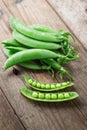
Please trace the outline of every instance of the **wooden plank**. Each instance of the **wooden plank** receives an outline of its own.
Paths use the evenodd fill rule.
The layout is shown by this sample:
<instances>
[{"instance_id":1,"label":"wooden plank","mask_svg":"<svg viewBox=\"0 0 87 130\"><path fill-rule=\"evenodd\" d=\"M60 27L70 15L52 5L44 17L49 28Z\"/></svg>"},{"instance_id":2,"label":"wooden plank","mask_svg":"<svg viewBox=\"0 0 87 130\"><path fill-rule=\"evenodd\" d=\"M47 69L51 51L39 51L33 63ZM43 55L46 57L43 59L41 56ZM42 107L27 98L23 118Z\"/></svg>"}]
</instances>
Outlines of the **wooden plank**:
<instances>
[{"instance_id":1,"label":"wooden plank","mask_svg":"<svg viewBox=\"0 0 87 130\"><path fill-rule=\"evenodd\" d=\"M24 130L24 129L19 120L12 109L8 102L3 94L1 90L0 91L0 129L3 130L14 130L18 129L19 130Z\"/></svg>"},{"instance_id":2,"label":"wooden plank","mask_svg":"<svg viewBox=\"0 0 87 130\"><path fill-rule=\"evenodd\" d=\"M81 96L75 101L68 102L64 103L59 103L53 104L55 103L49 103L51 104L45 103L35 102L28 100L21 95L19 90L21 86L26 85L23 81L23 75L26 73L30 76L37 80L47 82L57 82L59 79L52 80L51 76L50 76L45 72L41 72L26 70L22 68L16 67L20 74L16 75L13 72L13 68L11 68L5 72L2 71L2 67L6 59L1 50L0 54L0 58L2 62L0 62L0 79L1 87L12 106L20 119L27 130L56 130L65 130L63 129L70 130L86 130L87 128L87 124L86 120L87 114L87 108L86 110L87 104L87 100L85 100L87 97L86 91L87 89L86 85L87 83L86 77L87 73L86 68L87 63L87 59L84 57L87 56L86 52L79 42L77 40L76 44L72 43L76 49L80 52L80 57L81 58L76 61L74 61L67 66L66 67L72 74L74 78L74 82L75 82L74 88L73 88L69 90L74 90L78 92ZM7 1L4 0L4 5L1 1L0 5L2 6L3 10L6 13L2 16L1 21L1 25L3 32L4 36L10 37L11 35L10 30L8 26L8 20L10 15L13 14L13 15L21 18L27 24L39 23L51 26L55 29L63 29L68 30L67 28L57 15L55 13L52 9L46 2L45 0L42 1L38 0L37 1L33 0L27 0L23 1L19 4L12 3L12 1L11 0ZM6 33L7 30L10 33ZM0 36L0 40L3 40Z\"/></svg>"},{"instance_id":3,"label":"wooden plank","mask_svg":"<svg viewBox=\"0 0 87 130\"><path fill-rule=\"evenodd\" d=\"M87 1L85 0L66 0L68 1L64 0L63 1L61 0L47 0L48 2L56 12L61 18L72 32L74 33L78 40L80 40L80 41L87 51Z\"/></svg>"}]
</instances>

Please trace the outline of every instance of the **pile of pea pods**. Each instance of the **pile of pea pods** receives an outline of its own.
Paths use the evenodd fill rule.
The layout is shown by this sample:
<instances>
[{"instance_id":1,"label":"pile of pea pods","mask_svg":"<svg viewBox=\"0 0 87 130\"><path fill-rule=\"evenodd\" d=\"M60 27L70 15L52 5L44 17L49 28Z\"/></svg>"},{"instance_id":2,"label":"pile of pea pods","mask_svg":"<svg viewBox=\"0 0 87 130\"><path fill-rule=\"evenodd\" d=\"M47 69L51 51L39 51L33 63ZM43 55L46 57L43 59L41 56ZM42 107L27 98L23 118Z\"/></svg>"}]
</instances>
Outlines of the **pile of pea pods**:
<instances>
[{"instance_id":1,"label":"pile of pea pods","mask_svg":"<svg viewBox=\"0 0 87 130\"><path fill-rule=\"evenodd\" d=\"M12 33L13 38L2 41L3 47L3 51L7 58L6 62L4 64L3 69L4 71L11 67L15 65L18 65L28 69L36 70L40 71L41 70L45 70L51 73L51 74L53 77L57 71L58 73L60 78L62 79L64 75L70 78L72 78L71 74L63 67L63 65L68 63L73 60L75 60L80 57L78 53L70 43L69 38L72 38L74 42L75 40L72 34L69 32L62 30L55 30L50 27L43 25L41 25L37 24L28 26L26 25L18 19L12 16L10 19L10 27L13 32ZM22 89L21 87L21 93L25 96L31 99L39 101L47 101L52 102L50 101L56 102L65 101L73 99L79 96L78 95L76 92L71 92L53 93L49 93L48 92L53 91L55 91L60 90L71 86L74 84L71 82L66 82L57 84L53 83L53 84L40 83L31 79L25 78L26 83L31 86L32 86L33 89L40 90L38 91L33 91L29 89L23 87ZM49 91L47 92L48 93L39 92L40 91Z\"/></svg>"},{"instance_id":2,"label":"pile of pea pods","mask_svg":"<svg viewBox=\"0 0 87 130\"><path fill-rule=\"evenodd\" d=\"M18 65L29 69L36 70L46 70L52 74L53 77L57 71L58 73L59 71L59 77L62 78L64 74L65 75L68 77L72 77L71 75L62 65L67 63L73 60L76 60L79 56L78 52L74 49L74 47L70 44L69 40L70 36L75 42L75 40L72 34L69 32L62 30L55 30L50 27L43 25L38 25L40 24L28 26L26 25L18 19L12 16L10 19L10 26L13 32L12 31L13 38L2 41L2 44L4 44L3 50L5 54L8 58L5 63L3 67L4 70L6 70L14 65Z\"/></svg>"}]
</instances>

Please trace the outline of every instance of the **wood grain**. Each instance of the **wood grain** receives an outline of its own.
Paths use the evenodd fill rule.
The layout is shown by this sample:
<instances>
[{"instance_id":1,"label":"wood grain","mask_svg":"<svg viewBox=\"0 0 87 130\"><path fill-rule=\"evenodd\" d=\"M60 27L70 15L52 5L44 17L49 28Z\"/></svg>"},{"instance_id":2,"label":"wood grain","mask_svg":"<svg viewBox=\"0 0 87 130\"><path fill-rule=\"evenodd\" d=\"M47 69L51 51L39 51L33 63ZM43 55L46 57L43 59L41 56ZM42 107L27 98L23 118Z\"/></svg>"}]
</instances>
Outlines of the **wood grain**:
<instances>
[{"instance_id":1,"label":"wood grain","mask_svg":"<svg viewBox=\"0 0 87 130\"><path fill-rule=\"evenodd\" d=\"M47 72L42 72L26 70L20 67L15 66L19 73L16 76L13 72L13 68L11 68L5 72L2 71L2 67L6 59L4 55L2 49L2 45L0 48L1 48L0 55L0 86L7 98L11 104L15 112L20 119L24 126L27 130L58 130L65 130L63 129L70 130L86 130L87 128L87 99L86 101L87 95L86 91L87 89L86 85L87 83L87 78L86 80L87 74L87 58L86 60L87 55L86 51L78 41L76 41L75 45L72 41L72 45L78 50L80 54L80 58L76 61L74 61L70 63L66 67L71 73L73 75L75 84L70 90L78 92L80 96L77 100L63 103L44 103L36 102L28 100L21 95L20 92L20 88L21 86L25 86L25 84L23 80L23 75L26 73L31 77L39 81L50 82L56 82L60 80L57 76L55 80L54 81L51 77ZM13 15L19 18L24 21L27 25L39 23L37 24L43 24L51 26L55 29L62 29L69 30L66 26L45 0L41 1L42 0L25 0L20 3L16 4L11 0L7 1L3 0L2 3L0 0L0 5L3 10L3 12L5 12L0 21L1 26L0 27L0 40L2 40L11 37L11 31L9 28L9 18L12 14Z\"/></svg>"},{"instance_id":2,"label":"wood grain","mask_svg":"<svg viewBox=\"0 0 87 130\"><path fill-rule=\"evenodd\" d=\"M61 18L69 28L75 35L77 38L82 44L85 48L87 51L87 1L85 0L66 0L68 1L64 0L47 0L48 2L56 12Z\"/></svg>"},{"instance_id":3,"label":"wood grain","mask_svg":"<svg viewBox=\"0 0 87 130\"><path fill-rule=\"evenodd\" d=\"M12 109L7 100L3 94L1 90L0 91L0 129L3 130L17 130L15 129L21 130L25 130L21 124L19 120Z\"/></svg>"}]
</instances>

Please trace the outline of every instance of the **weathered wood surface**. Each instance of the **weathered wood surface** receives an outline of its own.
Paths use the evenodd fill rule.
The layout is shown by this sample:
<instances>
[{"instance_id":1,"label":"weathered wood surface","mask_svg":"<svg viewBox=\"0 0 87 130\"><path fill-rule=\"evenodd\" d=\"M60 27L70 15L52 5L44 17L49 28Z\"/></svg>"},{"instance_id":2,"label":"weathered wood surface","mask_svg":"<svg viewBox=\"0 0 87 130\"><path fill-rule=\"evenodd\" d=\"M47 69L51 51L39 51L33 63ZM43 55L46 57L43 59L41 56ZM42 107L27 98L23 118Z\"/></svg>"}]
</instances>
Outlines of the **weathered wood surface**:
<instances>
[{"instance_id":1,"label":"weathered wood surface","mask_svg":"<svg viewBox=\"0 0 87 130\"><path fill-rule=\"evenodd\" d=\"M22 126L16 114L15 114L14 110L12 110L11 106L10 106L8 101L7 101L5 96L4 95L0 89L0 130L17 130L15 129L21 130L25 130Z\"/></svg>"},{"instance_id":2,"label":"weathered wood surface","mask_svg":"<svg viewBox=\"0 0 87 130\"><path fill-rule=\"evenodd\" d=\"M70 30L74 33L77 38L82 44L85 48L87 51L87 0L66 0L68 1L64 0L47 0L48 2L51 6L61 18L66 24Z\"/></svg>"},{"instance_id":3,"label":"weathered wood surface","mask_svg":"<svg viewBox=\"0 0 87 130\"><path fill-rule=\"evenodd\" d=\"M19 119L18 123L21 124L24 129L31 130L65 130L63 129L70 130L86 130L87 128L87 99L86 101L87 95L86 91L87 89L87 53L83 46L77 40L76 43L72 43L74 47L78 50L80 54L80 58L76 61L74 61L70 63L66 67L71 73L73 75L75 84L73 88L67 90L72 90L78 92L80 96L77 100L63 103L44 103L36 102L28 100L21 95L19 89L20 91L20 87L25 85L24 81L23 80L23 75L26 73L30 76L40 81L49 82L56 82L60 80L57 76L55 80L53 80L49 74L45 72L41 72L26 70L22 68L16 67L19 73L16 76L13 72L13 68L11 68L5 72L2 71L2 67L6 59L4 55L2 50L2 46L0 44L0 87L6 97L11 105L12 108L17 116L16 122ZM71 27L75 25L69 23L66 27L66 23L62 22L63 17L60 18L55 12L51 6L49 5L47 1L43 0L44 1L38 0L23 0L22 2L18 3L14 1L10 0L1 0L0 3L0 13L0 41L4 40L8 38L12 37L11 31L9 27L9 18L12 14L13 15L19 18L24 21L28 25L37 23L39 24L43 24L51 26L55 29L63 29L68 30L67 26ZM73 29L72 31L76 36L77 37L77 34L75 34ZM19 126L19 130L21 128L22 130L21 126ZM81 39L78 36L79 40ZM0 121L2 123L1 118ZM13 117L14 119L14 114Z\"/></svg>"}]
</instances>

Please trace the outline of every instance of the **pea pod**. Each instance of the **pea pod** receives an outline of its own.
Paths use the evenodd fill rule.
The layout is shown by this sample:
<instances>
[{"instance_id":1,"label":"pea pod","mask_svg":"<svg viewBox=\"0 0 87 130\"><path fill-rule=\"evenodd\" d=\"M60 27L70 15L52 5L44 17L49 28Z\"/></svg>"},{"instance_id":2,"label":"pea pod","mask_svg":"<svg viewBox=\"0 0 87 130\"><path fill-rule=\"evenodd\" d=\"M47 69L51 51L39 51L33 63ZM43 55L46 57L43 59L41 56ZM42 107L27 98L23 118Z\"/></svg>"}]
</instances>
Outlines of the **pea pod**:
<instances>
[{"instance_id":1,"label":"pea pod","mask_svg":"<svg viewBox=\"0 0 87 130\"><path fill-rule=\"evenodd\" d=\"M44 65L40 65L38 64L33 61L24 61L26 62L22 62L18 64L18 65L28 69L37 70L47 70L51 69L50 66ZM12 50L10 50L4 47L3 50L6 56L9 57L16 53L17 52L15 52Z\"/></svg>"},{"instance_id":2,"label":"pea pod","mask_svg":"<svg viewBox=\"0 0 87 130\"><path fill-rule=\"evenodd\" d=\"M31 28L32 28L39 31L52 33L56 33L57 32L50 27L44 25L40 25L36 24L38 25L32 25L28 27Z\"/></svg>"},{"instance_id":3,"label":"pea pod","mask_svg":"<svg viewBox=\"0 0 87 130\"><path fill-rule=\"evenodd\" d=\"M20 51L27 50L27 48L21 47L8 46L6 46L6 48L14 51ZM28 47L28 49L29 49L29 48Z\"/></svg>"},{"instance_id":4,"label":"pea pod","mask_svg":"<svg viewBox=\"0 0 87 130\"><path fill-rule=\"evenodd\" d=\"M64 89L69 87L75 84L72 83L74 82L70 82L68 81L69 82L57 83L53 83L51 84L39 82L30 78L29 77L25 75L24 78L25 81L27 85L31 86L32 88L37 90L44 91L55 91Z\"/></svg>"},{"instance_id":5,"label":"pea pod","mask_svg":"<svg viewBox=\"0 0 87 130\"><path fill-rule=\"evenodd\" d=\"M23 87L19 89L21 90L19 91L23 94L22 95L29 99L37 101L46 102L60 102L72 100L78 97L78 94L75 92L63 92L49 93L42 93L38 91L33 91L24 87Z\"/></svg>"},{"instance_id":6,"label":"pea pod","mask_svg":"<svg viewBox=\"0 0 87 130\"><path fill-rule=\"evenodd\" d=\"M22 34L16 31L13 31L13 35L14 39L15 39L22 44L26 46L40 49L44 49L55 50L60 49L62 46L58 44L53 43L49 44L51 43L47 44L45 43L47 42L38 41L25 36L25 35Z\"/></svg>"},{"instance_id":7,"label":"pea pod","mask_svg":"<svg viewBox=\"0 0 87 130\"><path fill-rule=\"evenodd\" d=\"M51 58L58 58L56 57L61 56L51 51L43 49L26 49L28 50L21 51L16 53L7 59L7 60L4 65L3 69L5 70L12 66L16 64L18 64L25 61L32 60L40 59Z\"/></svg>"},{"instance_id":8,"label":"pea pod","mask_svg":"<svg viewBox=\"0 0 87 130\"><path fill-rule=\"evenodd\" d=\"M22 45L14 39L7 39L9 40L2 41L2 45L3 44L7 46L12 46L19 47L23 47L23 45Z\"/></svg>"},{"instance_id":9,"label":"pea pod","mask_svg":"<svg viewBox=\"0 0 87 130\"><path fill-rule=\"evenodd\" d=\"M58 36L52 35L55 33L51 34L51 33L40 32L28 27L21 22L17 19L13 17L11 17L10 22L10 26L11 24L12 29L15 29L19 32L25 35L26 36L28 36L34 39L40 40L41 41L54 42L60 42L66 40L67 40L67 38L63 36L64 37L60 37L60 35Z\"/></svg>"}]
</instances>

